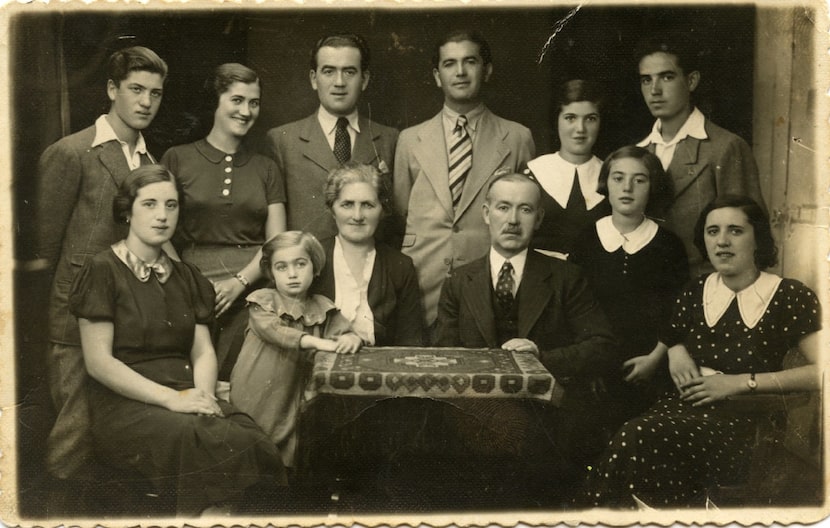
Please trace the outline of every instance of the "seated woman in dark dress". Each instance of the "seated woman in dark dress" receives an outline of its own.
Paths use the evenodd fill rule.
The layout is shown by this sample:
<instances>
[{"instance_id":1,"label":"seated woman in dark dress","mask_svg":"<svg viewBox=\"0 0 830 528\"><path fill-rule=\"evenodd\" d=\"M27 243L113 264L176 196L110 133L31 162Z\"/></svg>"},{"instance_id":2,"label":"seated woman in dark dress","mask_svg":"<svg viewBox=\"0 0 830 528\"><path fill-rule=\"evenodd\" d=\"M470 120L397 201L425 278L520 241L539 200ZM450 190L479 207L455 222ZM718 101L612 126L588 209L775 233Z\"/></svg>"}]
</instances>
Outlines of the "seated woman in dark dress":
<instances>
[{"instance_id":1,"label":"seated woman in dark dress","mask_svg":"<svg viewBox=\"0 0 830 528\"><path fill-rule=\"evenodd\" d=\"M612 214L600 219L580 236L569 258L583 268L598 301L607 315L617 337L618 371L606 379L607 398L605 426L609 435L614 433L622 423L648 409L662 393L672 387L666 365L666 346L658 340L658 330L667 323L677 296L689 279L687 259L684 247L679 238L653 220L661 218L673 195L671 183L658 158L647 150L636 146L626 146L615 151L605 160L600 171L598 192L608 198Z\"/></svg>"},{"instance_id":2,"label":"seated woman in dark dress","mask_svg":"<svg viewBox=\"0 0 830 528\"><path fill-rule=\"evenodd\" d=\"M597 191L598 176L602 163L592 152L599 134L601 121L602 99L597 86L586 80L569 80L562 85L554 101L557 117L556 125L560 147L557 152L540 156L528 162L526 173L532 173L543 189L542 203L545 213L542 223L531 241L531 247L562 257L569 253L581 232L600 218L610 214L607 199Z\"/></svg>"},{"instance_id":3,"label":"seated woman in dark dress","mask_svg":"<svg viewBox=\"0 0 830 528\"><path fill-rule=\"evenodd\" d=\"M117 222L130 224L128 237L89 260L74 282L70 296L70 309L79 320L84 359L90 378L89 398L94 448L102 461L115 467L137 471L165 490L171 483L175 487L178 513L185 515L196 514L216 505L227 505L240 498L247 487L266 482L285 484L285 471L276 448L249 417L214 396L218 365L208 329L213 317L215 294L211 285L192 265L171 260L160 247L171 238L178 222L180 196L173 175L160 165L146 165L133 171L122 184L112 207Z\"/></svg>"},{"instance_id":4,"label":"seated woman in dark dress","mask_svg":"<svg viewBox=\"0 0 830 528\"><path fill-rule=\"evenodd\" d=\"M736 412L727 400L735 395L819 390L820 380L816 363L819 353L820 306L815 294L801 282L762 271L776 264L777 253L765 211L749 197L725 195L714 200L703 209L695 227L695 244L717 271L694 280L679 297L670 324L660 336L668 346L669 370L678 390L663 397L643 415L627 422L617 433L588 481L587 500L593 505L634 507L636 498L650 506L703 505L707 488L739 479L746 474L750 448L759 415ZM798 348L809 364L781 371L783 356L793 348Z\"/></svg>"},{"instance_id":5,"label":"seated woman in dark dress","mask_svg":"<svg viewBox=\"0 0 830 528\"><path fill-rule=\"evenodd\" d=\"M391 202L389 185L377 169L369 165L348 162L329 174L324 192L326 203L334 217L338 231L335 237L321 241L326 253L326 265L312 287L312 292L331 298L339 310L351 323L353 330L369 345L384 346L395 345L422 346L424 335L422 320L423 306L415 269L411 259L400 252L375 240L375 234L382 216L389 213Z\"/></svg>"}]
</instances>

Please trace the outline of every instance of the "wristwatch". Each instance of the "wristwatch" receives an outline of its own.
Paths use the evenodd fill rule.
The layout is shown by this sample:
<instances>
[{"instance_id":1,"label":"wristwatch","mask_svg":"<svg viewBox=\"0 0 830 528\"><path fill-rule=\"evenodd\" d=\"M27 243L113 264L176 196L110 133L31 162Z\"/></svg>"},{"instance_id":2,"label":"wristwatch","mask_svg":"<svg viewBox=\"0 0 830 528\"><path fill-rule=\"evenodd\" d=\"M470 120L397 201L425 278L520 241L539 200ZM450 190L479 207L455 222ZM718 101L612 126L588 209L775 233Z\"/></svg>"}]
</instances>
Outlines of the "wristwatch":
<instances>
[{"instance_id":1,"label":"wristwatch","mask_svg":"<svg viewBox=\"0 0 830 528\"><path fill-rule=\"evenodd\" d=\"M750 373L750 378L751 379L747 380L747 385L750 391L750 392L754 392L757 388L757 383L755 379L755 373L753 372L754 373Z\"/></svg>"}]
</instances>

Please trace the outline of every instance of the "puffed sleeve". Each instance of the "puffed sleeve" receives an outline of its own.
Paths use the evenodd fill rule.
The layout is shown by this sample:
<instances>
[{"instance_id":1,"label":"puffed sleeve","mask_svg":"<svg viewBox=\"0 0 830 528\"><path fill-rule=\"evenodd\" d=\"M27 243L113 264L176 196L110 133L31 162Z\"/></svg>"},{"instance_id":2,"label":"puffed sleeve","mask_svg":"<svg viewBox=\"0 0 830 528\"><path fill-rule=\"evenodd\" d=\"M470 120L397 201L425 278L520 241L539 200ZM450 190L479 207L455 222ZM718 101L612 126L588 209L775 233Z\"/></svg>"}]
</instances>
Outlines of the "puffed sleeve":
<instances>
[{"instance_id":1,"label":"puffed sleeve","mask_svg":"<svg viewBox=\"0 0 830 528\"><path fill-rule=\"evenodd\" d=\"M811 289L796 280L785 280L781 287L786 288L787 309L783 315L782 328L790 348L794 348L804 336L818 331L822 328L821 307L817 297Z\"/></svg>"},{"instance_id":2,"label":"puffed sleeve","mask_svg":"<svg viewBox=\"0 0 830 528\"><path fill-rule=\"evenodd\" d=\"M112 269L107 262L96 257L88 260L76 277L71 287L69 297L69 310L75 317L93 320L113 320L115 315L116 293L114 278Z\"/></svg>"},{"instance_id":3,"label":"puffed sleeve","mask_svg":"<svg viewBox=\"0 0 830 528\"><path fill-rule=\"evenodd\" d=\"M215 292L212 285L201 273L196 267L191 264L182 262L174 262L174 266L179 267L189 288L194 315L196 323L208 325L213 323L214 319L215 296Z\"/></svg>"},{"instance_id":4,"label":"puffed sleeve","mask_svg":"<svg viewBox=\"0 0 830 528\"><path fill-rule=\"evenodd\" d=\"M669 322L659 329L660 341L670 347L683 342L686 338L693 324L693 320L696 310L703 310L701 302L703 283L707 275L703 275L691 283L676 299Z\"/></svg>"}]
</instances>

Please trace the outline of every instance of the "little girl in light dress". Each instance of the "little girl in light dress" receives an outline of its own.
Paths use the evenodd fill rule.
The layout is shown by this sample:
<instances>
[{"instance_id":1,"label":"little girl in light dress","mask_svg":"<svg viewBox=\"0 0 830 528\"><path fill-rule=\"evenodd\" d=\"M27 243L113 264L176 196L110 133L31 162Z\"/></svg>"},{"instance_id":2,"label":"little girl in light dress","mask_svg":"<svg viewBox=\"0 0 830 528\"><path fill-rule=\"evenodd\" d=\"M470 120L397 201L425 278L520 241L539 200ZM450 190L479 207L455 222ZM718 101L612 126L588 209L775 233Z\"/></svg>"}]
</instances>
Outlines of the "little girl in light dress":
<instances>
[{"instance_id":1,"label":"little girl in light dress","mask_svg":"<svg viewBox=\"0 0 830 528\"><path fill-rule=\"evenodd\" d=\"M279 448L285 465L293 468L296 449L296 423L305 388L310 376L316 351L356 353L363 343L351 329L349 323L327 297L308 293L313 279L325 265L324 249L312 234L296 231L288 231L277 235L263 245L260 265L264 274L274 282L276 288L265 288L254 291L247 298L249 309L249 324L243 345L231 375L230 401L251 416Z\"/></svg>"}]
</instances>

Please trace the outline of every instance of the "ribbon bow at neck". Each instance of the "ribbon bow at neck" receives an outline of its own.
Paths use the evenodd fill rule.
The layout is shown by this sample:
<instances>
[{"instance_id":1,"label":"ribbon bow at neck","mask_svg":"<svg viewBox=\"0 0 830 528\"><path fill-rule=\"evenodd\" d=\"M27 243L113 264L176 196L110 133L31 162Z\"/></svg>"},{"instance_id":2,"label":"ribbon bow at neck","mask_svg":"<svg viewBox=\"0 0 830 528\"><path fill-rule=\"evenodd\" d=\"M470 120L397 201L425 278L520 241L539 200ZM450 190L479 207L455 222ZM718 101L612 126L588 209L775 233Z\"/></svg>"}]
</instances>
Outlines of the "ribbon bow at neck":
<instances>
[{"instance_id":1,"label":"ribbon bow at neck","mask_svg":"<svg viewBox=\"0 0 830 528\"><path fill-rule=\"evenodd\" d=\"M158 259L152 264L147 263L134 254L127 248L125 243L122 241L113 245L112 248L121 261L125 263L132 272L136 278L142 282L147 282L153 273L162 285L168 280L172 272L172 264L168 256L162 251Z\"/></svg>"},{"instance_id":2,"label":"ribbon bow at neck","mask_svg":"<svg viewBox=\"0 0 830 528\"><path fill-rule=\"evenodd\" d=\"M156 262L150 265L141 261L138 269L136 272L136 276L140 281L145 282L149 279L152 270L158 281L163 284L169 279L171 272L170 266L168 261L166 255L162 255Z\"/></svg>"}]
</instances>

